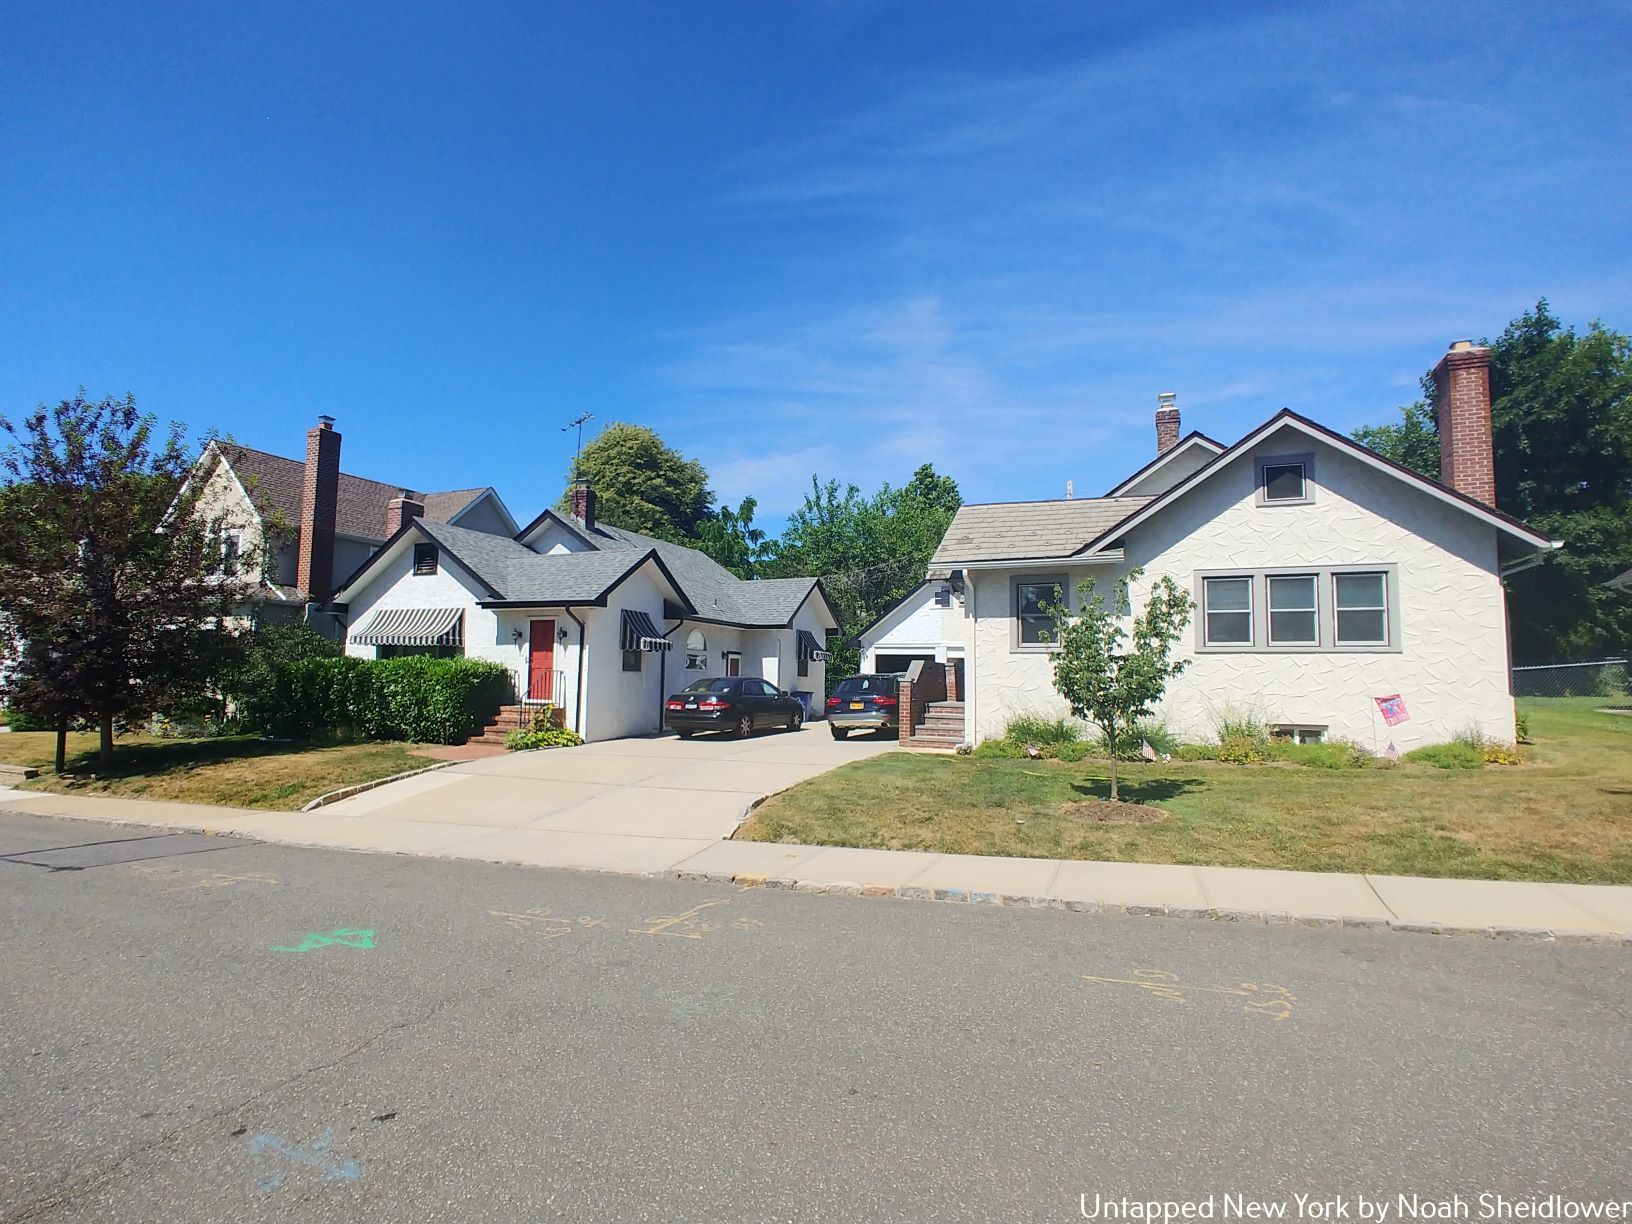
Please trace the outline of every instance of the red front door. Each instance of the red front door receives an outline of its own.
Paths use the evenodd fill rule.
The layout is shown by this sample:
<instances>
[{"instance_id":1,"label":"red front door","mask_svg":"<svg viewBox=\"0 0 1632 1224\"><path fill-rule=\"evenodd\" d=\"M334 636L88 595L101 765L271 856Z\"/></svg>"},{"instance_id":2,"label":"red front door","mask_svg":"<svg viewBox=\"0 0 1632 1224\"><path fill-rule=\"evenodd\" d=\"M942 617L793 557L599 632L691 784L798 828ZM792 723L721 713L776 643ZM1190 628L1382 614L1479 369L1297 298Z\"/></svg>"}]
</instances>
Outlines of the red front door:
<instances>
[{"instance_id":1,"label":"red front door","mask_svg":"<svg viewBox=\"0 0 1632 1224\"><path fill-rule=\"evenodd\" d=\"M528 699L536 701L555 701L553 659L555 644L555 620L530 620L528 668Z\"/></svg>"},{"instance_id":2,"label":"red front door","mask_svg":"<svg viewBox=\"0 0 1632 1224\"><path fill-rule=\"evenodd\" d=\"M736 652L727 652L725 657L726 667L726 675L732 677L737 677L740 673L741 654Z\"/></svg>"}]
</instances>

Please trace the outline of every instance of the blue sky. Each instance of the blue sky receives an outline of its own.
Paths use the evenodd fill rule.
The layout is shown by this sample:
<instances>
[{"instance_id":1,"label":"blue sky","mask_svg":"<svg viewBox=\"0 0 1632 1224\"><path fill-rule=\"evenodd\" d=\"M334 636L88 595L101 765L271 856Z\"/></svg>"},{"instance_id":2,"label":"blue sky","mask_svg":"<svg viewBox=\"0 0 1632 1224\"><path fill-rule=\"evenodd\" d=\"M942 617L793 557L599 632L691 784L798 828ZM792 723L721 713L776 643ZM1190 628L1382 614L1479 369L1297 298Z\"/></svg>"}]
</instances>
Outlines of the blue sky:
<instances>
[{"instance_id":1,"label":"blue sky","mask_svg":"<svg viewBox=\"0 0 1632 1224\"><path fill-rule=\"evenodd\" d=\"M579 412L649 424L708 467L723 499L755 494L774 526L819 472L873 488L928 461L957 477L970 501L1098 494L1151 455L1156 392L1176 389L1186 425L1228 441L1285 404L1342 429L1388 417L1452 338L1493 333L1542 294L1566 320L1632 328L1627 203L1632 196L1632 11L1626 4L1558 6L1022 4L346 4L184 6L7 5L0 30L0 412L15 413L85 386L94 394L134 392L144 409L291 455L320 411L339 417L347 471L425 489L495 484L522 520L557 495L572 446L561 425Z\"/></svg>"}]
</instances>

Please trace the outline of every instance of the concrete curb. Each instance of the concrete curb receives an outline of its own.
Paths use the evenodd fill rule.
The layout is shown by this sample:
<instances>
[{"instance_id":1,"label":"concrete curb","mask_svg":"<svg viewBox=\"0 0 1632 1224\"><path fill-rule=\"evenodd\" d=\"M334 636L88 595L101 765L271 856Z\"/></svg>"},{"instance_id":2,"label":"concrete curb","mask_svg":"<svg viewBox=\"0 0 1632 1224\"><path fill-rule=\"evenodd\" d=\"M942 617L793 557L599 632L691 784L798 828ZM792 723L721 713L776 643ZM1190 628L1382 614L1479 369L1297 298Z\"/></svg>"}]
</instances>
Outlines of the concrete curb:
<instances>
[{"instance_id":1,"label":"concrete curb","mask_svg":"<svg viewBox=\"0 0 1632 1224\"><path fill-rule=\"evenodd\" d=\"M1160 917L1260 925L1351 929L1605 947L1632 947L1632 933L1558 930L1522 927L1473 927L1359 916L1311 915L1157 904L1119 903L1060 898L1056 896L988 892L951 886L933 888L909 884L895 886L845 881L822 881L741 873L733 874L670 870L647 875L718 884L731 883L741 889L770 888L812 895L878 898L1012 908L1045 909L1111 916Z\"/></svg>"},{"instance_id":2,"label":"concrete curb","mask_svg":"<svg viewBox=\"0 0 1632 1224\"><path fill-rule=\"evenodd\" d=\"M306 813L388 784L463 763L459 761L440 761L427 766L403 772L390 776L338 789L319 796L298 810L302 813Z\"/></svg>"}]
</instances>

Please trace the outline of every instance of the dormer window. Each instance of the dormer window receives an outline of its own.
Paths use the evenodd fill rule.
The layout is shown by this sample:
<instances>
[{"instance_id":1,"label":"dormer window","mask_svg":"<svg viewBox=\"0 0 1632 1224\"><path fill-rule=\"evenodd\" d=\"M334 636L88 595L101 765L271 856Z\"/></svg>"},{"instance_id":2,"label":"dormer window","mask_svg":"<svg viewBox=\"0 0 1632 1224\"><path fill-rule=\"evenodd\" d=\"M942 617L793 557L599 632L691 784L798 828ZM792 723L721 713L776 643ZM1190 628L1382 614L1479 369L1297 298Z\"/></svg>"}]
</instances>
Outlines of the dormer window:
<instances>
[{"instance_id":1,"label":"dormer window","mask_svg":"<svg viewBox=\"0 0 1632 1224\"><path fill-rule=\"evenodd\" d=\"M1264 456L1256 461L1256 500L1259 505L1290 505L1305 504L1312 501L1313 455Z\"/></svg>"},{"instance_id":2,"label":"dormer window","mask_svg":"<svg viewBox=\"0 0 1632 1224\"><path fill-rule=\"evenodd\" d=\"M433 575L438 572L438 550L435 543L415 543L413 554L413 574L417 576Z\"/></svg>"}]
</instances>

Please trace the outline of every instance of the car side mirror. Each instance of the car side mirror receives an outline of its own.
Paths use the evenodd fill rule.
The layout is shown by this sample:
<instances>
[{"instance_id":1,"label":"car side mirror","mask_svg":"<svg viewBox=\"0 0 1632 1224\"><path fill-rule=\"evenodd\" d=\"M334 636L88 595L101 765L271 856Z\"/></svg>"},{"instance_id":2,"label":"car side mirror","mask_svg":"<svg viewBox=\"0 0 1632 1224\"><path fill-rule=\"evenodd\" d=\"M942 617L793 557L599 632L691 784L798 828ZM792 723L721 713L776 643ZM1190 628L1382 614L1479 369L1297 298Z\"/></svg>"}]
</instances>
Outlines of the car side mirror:
<instances>
[{"instance_id":1,"label":"car side mirror","mask_svg":"<svg viewBox=\"0 0 1632 1224\"><path fill-rule=\"evenodd\" d=\"M785 698L790 697L791 693L787 690L778 690L779 696Z\"/></svg>"}]
</instances>

